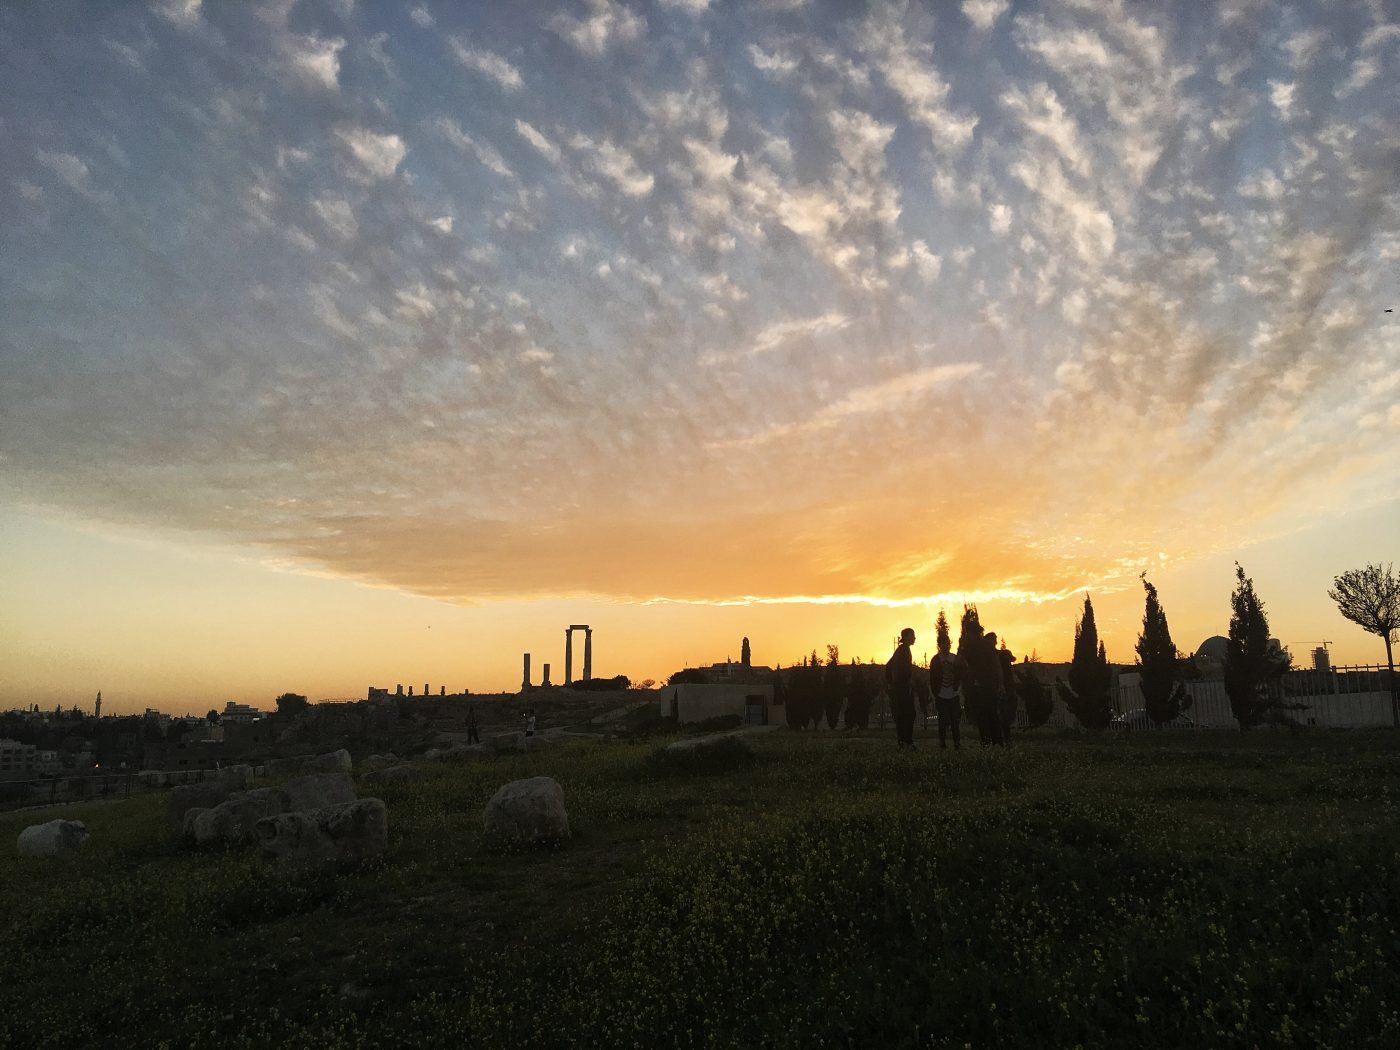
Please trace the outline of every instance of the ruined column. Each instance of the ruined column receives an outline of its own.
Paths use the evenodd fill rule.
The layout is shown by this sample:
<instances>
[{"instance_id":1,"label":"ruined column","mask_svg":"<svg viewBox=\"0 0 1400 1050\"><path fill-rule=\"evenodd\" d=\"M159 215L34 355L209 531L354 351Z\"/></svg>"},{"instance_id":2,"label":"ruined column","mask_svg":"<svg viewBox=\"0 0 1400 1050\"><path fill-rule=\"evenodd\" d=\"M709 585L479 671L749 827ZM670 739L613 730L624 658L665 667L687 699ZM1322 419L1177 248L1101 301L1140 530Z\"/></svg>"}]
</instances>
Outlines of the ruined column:
<instances>
[{"instance_id":1,"label":"ruined column","mask_svg":"<svg viewBox=\"0 0 1400 1050\"><path fill-rule=\"evenodd\" d=\"M523 654L523 673L521 691L526 692L531 688L530 673L531 654L527 652Z\"/></svg>"},{"instance_id":2,"label":"ruined column","mask_svg":"<svg viewBox=\"0 0 1400 1050\"><path fill-rule=\"evenodd\" d=\"M544 663L542 666L542 686L547 687L551 685L550 676L551 663Z\"/></svg>"},{"instance_id":3,"label":"ruined column","mask_svg":"<svg viewBox=\"0 0 1400 1050\"><path fill-rule=\"evenodd\" d=\"M583 680L586 682L591 680L592 676L592 632L591 627L585 627L585 634L583 672Z\"/></svg>"},{"instance_id":4,"label":"ruined column","mask_svg":"<svg viewBox=\"0 0 1400 1050\"><path fill-rule=\"evenodd\" d=\"M565 663L565 678L564 683L566 686L572 684L572 626L566 630Z\"/></svg>"}]
</instances>

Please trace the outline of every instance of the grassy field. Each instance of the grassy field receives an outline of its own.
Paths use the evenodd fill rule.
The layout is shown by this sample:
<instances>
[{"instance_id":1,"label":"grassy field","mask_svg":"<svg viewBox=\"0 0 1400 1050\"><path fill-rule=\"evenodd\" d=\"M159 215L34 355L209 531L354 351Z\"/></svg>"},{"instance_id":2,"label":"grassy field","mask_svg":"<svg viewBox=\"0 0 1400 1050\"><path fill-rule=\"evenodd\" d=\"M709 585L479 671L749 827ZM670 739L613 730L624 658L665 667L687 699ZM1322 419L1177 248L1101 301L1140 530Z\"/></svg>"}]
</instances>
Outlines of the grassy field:
<instances>
[{"instance_id":1,"label":"grassy field","mask_svg":"<svg viewBox=\"0 0 1400 1050\"><path fill-rule=\"evenodd\" d=\"M0 817L8 845L0 862L0 1046L828 1046L1400 1046L1400 739L1390 733L1210 734L1125 739L1023 738L1011 751L897 752L889 737L777 732L755 738L753 757L710 769L665 769L651 759L659 740L583 742L472 766L429 765L429 780L375 790L389 804L391 840L386 860L365 871L284 878L250 853L204 854L180 850L165 828L161 796L62 812L86 821L94 837L81 854L45 861L15 857L14 835L57 811ZM560 849L500 855L482 839L482 805L504 780L536 774L554 775L565 791L576 837Z\"/></svg>"}]
</instances>

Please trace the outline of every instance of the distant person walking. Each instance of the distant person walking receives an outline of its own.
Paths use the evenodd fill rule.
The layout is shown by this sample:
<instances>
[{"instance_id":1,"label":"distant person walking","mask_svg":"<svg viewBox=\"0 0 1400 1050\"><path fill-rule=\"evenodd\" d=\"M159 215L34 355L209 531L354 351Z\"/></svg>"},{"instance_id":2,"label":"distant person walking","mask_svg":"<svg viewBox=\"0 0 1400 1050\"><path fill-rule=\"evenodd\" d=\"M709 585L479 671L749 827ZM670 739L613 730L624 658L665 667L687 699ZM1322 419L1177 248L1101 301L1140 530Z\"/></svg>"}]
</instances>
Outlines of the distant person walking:
<instances>
[{"instance_id":1,"label":"distant person walking","mask_svg":"<svg viewBox=\"0 0 1400 1050\"><path fill-rule=\"evenodd\" d=\"M468 739L468 744L479 744L480 740L479 727L475 704L468 705L466 724Z\"/></svg>"},{"instance_id":2,"label":"distant person walking","mask_svg":"<svg viewBox=\"0 0 1400 1050\"><path fill-rule=\"evenodd\" d=\"M913 660L911 647L916 638L915 630L907 627L901 631L899 642L885 667L885 676L890 705L896 728L898 746L913 748L914 701L913 684Z\"/></svg>"},{"instance_id":3,"label":"distant person walking","mask_svg":"<svg viewBox=\"0 0 1400 1050\"><path fill-rule=\"evenodd\" d=\"M951 651L950 641L945 634L939 638L939 650L929 665L929 683L937 718L940 749L947 749L947 737L951 734L955 750L960 750L961 692L967 669L965 661Z\"/></svg>"},{"instance_id":4,"label":"distant person walking","mask_svg":"<svg viewBox=\"0 0 1400 1050\"><path fill-rule=\"evenodd\" d=\"M536 717L532 708L526 712L526 726L525 733L526 737L531 737L535 734L536 724Z\"/></svg>"}]
</instances>

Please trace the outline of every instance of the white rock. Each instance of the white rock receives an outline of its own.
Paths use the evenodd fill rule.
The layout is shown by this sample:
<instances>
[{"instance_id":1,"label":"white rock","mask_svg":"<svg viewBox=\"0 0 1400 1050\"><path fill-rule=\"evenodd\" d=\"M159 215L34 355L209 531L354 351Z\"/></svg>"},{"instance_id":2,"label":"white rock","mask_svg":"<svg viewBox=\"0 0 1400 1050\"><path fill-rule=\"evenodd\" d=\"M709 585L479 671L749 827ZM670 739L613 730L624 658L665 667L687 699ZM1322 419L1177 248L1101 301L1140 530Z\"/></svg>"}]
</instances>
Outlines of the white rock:
<instances>
[{"instance_id":1,"label":"white rock","mask_svg":"<svg viewBox=\"0 0 1400 1050\"><path fill-rule=\"evenodd\" d=\"M197 845L208 845L219 843L231 846L246 845L256 841L255 825L259 819L284 812L284 798L278 789L264 788L236 794L213 808L194 811L197 815L189 822L190 836Z\"/></svg>"},{"instance_id":2,"label":"white rock","mask_svg":"<svg viewBox=\"0 0 1400 1050\"><path fill-rule=\"evenodd\" d=\"M295 774L311 774L344 772L348 773L352 768L352 759L347 749L340 750L316 756L301 756L272 759L266 765L268 776L283 776Z\"/></svg>"},{"instance_id":3,"label":"white rock","mask_svg":"<svg viewBox=\"0 0 1400 1050\"><path fill-rule=\"evenodd\" d=\"M571 836L562 788L550 777L539 776L509 782L498 789L485 808L484 821L488 837L507 844L524 845L561 840Z\"/></svg>"},{"instance_id":4,"label":"white rock","mask_svg":"<svg viewBox=\"0 0 1400 1050\"><path fill-rule=\"evenodd\" d=\"M46 823L27 827L18 836L18 851L21 856L52 856L83 847L90 837L84 822L56 819Z\"/></svg>"},{"instance_id":5,"label":"white rock","mask_svg":"<svg viewBox=\"0 0 1400 1050\"><path fill-rule=\"evenodd\" d=\"M282 812L291 812L315 809L354 801L357 796L352 780L346 772L335 772L300 777L286 782L272 789L280 793L283 800Z\"/></svg>"},{"instance_id":6,"label":"white rock","mask_svg":"<svg viewBox=\"0 0 1400 1050\"><path fill-rule=\"evenodd\" d=\"M387 849L387 808L381 800L370 798L306 811L287 813L258 820L256 827L264 852L287 865L321 864L329 862L357 862L380 855Z\"/></svg>"}]
</instances>

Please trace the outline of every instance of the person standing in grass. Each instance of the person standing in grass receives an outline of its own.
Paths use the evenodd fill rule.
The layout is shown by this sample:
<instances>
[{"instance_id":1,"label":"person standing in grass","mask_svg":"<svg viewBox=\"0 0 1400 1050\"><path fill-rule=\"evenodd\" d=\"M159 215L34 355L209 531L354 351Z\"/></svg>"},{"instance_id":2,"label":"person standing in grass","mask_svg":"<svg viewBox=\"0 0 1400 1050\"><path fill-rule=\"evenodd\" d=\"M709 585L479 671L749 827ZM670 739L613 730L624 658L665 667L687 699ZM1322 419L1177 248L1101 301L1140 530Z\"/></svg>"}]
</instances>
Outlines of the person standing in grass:
<instances>
[{"instance_id":1,"label":"person standing in grass","mask_svg":"<svg viewBox=\"0 0 1400 1050\"><path fill-rule=\"evenodd\" d=\"M1010 746L1010 732L1015 723L1017 704L1014 674L1015 657L1003 640L995 650L1001 670L1002 690L998 706L998 721L1000 733L1000 741L1003 745ZM994 631L986 636L993 647L997 646L997 637Z\"/></svg>"},{"instance_id":2,"label":"person standing in grass","mask_svg":"<svg viewBox=\"0 0 1400 1050\"><path fill-rule=\"evenodd\" d=\"M907 627L902 630L897 647L885 667L886 684L896 728L898 746L913 748L914 699L913 688L913 660L911 646L916 639L915 630Z\"/></svg>"},{"instance_id":3,"label":"person standing in grass","mask_svg":"<svg viewBox=\"0 0 1400 1050\"><path fill-rule=\"evenodd\" d=\"M536 725L536 717L533 709L528 709L525 714L525 736L530 737L534 736Z\"/></svg>"},{"instance_id":4,"label":"person standing in grass","mask_svg":"<svg viewBox=\"0 0 1400 1050\"><path fill-rule=\"evenodd\" d=\"M970 682L969 711L978 730L983 746L1003 743L1001 728L1000 705L1004 690L1001 659L997 655L995 636L976 638L970 647L966 659Z\"/></svg>"},{"instance_id":5,"label":"person standing in grass","mask_svg":"<svg viewBox=\"0 0 1400 1050\"><path fill-rule=\"evenodd\" d=\"M468 744L480 744L479 728L475 704L468 704L466 724L468 739Z\"/></svg>"},{"instance_id":6,"label":"person standing in grass","mask_svg":"<svg viewBox=\"0 0 1400 1050\"><path fill-rule=\"evenodd\" d=\"M966 663L951 650L951 641L948 635L946 621L940 612L938 640L938 652L929 666L929 683L936 711L940 748L947 749L947 736L951 733L954 749L960 749L961 691L966 672Z\"/></svg>"}]
</instances>

